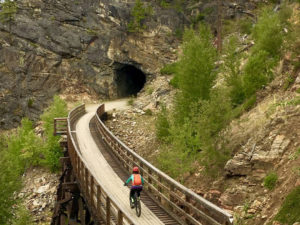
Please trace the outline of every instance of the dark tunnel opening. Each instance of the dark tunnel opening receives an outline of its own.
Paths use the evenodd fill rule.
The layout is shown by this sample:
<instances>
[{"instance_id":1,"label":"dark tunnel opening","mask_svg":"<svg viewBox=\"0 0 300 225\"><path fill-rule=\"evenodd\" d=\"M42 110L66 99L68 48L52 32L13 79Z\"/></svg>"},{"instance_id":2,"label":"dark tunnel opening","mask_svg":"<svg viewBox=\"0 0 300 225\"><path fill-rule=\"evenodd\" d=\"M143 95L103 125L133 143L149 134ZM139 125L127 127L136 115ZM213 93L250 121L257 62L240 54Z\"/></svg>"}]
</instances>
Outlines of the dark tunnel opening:
<instances>
[{"instance_id":1,"label":"dark tunnel opening","mask_svg":"<svg viewBox=\"0 0 300 225\"><path fill-rule=\"evenodd\" d=\"M142 71L131 65L123 65L116 69L115 81L117 86L117 91L118 97L125 97L132 96L132 95L136 96L139 91L143 88L146 81L146 76Z\"/></svg>"}]
</instances>

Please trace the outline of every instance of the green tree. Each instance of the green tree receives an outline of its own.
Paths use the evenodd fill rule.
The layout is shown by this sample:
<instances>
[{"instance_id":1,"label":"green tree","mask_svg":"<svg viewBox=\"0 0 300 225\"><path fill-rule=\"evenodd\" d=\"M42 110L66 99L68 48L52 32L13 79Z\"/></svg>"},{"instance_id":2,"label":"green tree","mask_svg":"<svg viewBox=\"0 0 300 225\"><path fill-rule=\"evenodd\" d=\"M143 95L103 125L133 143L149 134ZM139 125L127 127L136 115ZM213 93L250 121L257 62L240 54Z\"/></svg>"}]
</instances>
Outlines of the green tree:
<instances>
[{"instance_id":1,"label":"green tree","mask_svg":"<svg viewBox=\"0 0 300 225\"><path fill-rule=\"evenodd\" d=\"M241 54L237 51L238 41L237 37L232 35L224 46L224 50L225 54L223 68L225 79L226 84L230 90L229 94L231 102L234 107L244 102L245 96L243 85L242 74L240 69L241 63Z\"/></svg>"},{"instance_id":2,"label":"green tree","mask_svg":"<svg viewBox=\"0 0 300 225\"><path fill-rule=\"evenodd\" d=\"M217 74L215 68L215 62L217 58L216 50L212 44L212 36L208 26L200 25L198 33L191 29L187 29L184 34L182 49L183 51L180 57L175 75L180 91L176 101L176 110L179 116L176 118L181 122L183 122L184 118L189 116L190 106L202 99L209 99L210 90L214 83Z\"/></svg>"}]
</instances>

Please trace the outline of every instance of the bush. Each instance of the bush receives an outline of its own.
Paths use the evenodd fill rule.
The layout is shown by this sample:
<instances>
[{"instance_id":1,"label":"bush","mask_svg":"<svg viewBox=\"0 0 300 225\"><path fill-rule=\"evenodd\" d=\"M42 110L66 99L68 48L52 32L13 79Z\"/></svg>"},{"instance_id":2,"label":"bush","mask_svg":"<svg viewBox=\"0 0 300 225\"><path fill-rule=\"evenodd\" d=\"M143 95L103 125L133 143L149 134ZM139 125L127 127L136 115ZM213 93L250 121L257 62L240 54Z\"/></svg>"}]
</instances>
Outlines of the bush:
<instances>
[{"instance_id":1,"label":"bush","mask_svg":"<svg viewBox=\"0 0 300 225\"><path fill-rule=\"evenodd\" d=\"M167 116L167 110L165 106L162 106L161 112L158 114L156 122L156 136L159 140L163 141L167 140L166 139L170 134L169 130L170 126Z\"/></svg>"},{"instance_id":2,"label":"bush","mask_svg":"<svg viewBox=\"0 0 300 225\"><path fill-rule=\"evenodd\" d=\"M250 56L246 65L245 66L243 78L244 89L246 97L249 97L256 93L257 90L263 88L268 82L272 80L273 76L272 70L271 70L274 66L276 64L277 60L273 58L270 58L268 53L266 51L262 50L255 53Z\"/></svg>"},{"instance_id":3,"label":"bush","mask_svg":"<svg viewBox=\"0 0 300 225\"><path fill-rule=\"evenodd\" d=\"M21 205L22 206L19 206L16 212L16 216L12 219L12 225L32 225L34 224L31 216L29 212L25 207Z\"/></svg>"},{"instance_id":4,"label":"bush","mask_svg":"<svg viewBox=\"0 0 300 225\"><path fill-rule=\"evenodd\" d=\"M225 75L225 82L229 89L229 94L232 105L235 107L243 102L245 98L245 94L244 92L242 76L240 68L241 64L241 56L237 51L238 40L237 37L233 36L228 39L224 46L224 51L226 54L224 58L223 70Z\"/></svg>"},{"instance_id":5,"label":"bush","mask_svg":"<svg viewBox=\"0 0 300 225\"><path fill-rule=\"evenodd\" d=\"M173 64L168 64L163 67L160 71L160 73L164 75L168 75L175 74L177 66L177 63L171 63Z\"/></svg>"},{"instance_id":6,"label":"bush","mask_svg":"<svg viewBox=\"0 0 300 225\"><path fill-rule=\"evenodd\" d=\"M59 169L59 159L62 155L61 146L60 148L59 141L60 137L58 136L53 136L54 129L53 124L54 118L59 117L66 117L68 113L66 104L63 100L58 97L60 96L54 96L53 104L49 106L41 116L41 118L43 122L44 131L45 135L45 143L44 147L43 152L45 155L45 159L44 164L48 167L53 171L55 171Z\"/></svg>"},{"instance_id":7,"label":"bush","mask_svg":"<svg viewBox=\"0 0 300 225\"><path fill-rule=\"evenodd\" d=\"M3 23L10 22L14 20L14 17L17 11L17 6L15 1L7 0L4 1L4 2L0 4L1 8L0 15L0 21Z\"/></svg>"},{"instance_id":8,"label":"bush","mask_svg":"<svg viewBox=\"0 0 300 225\"><path fill-rule=\"evenodd\" d=\"M152 7L150 6L146 7L141 0L137 0L135 1L135 5L133 8L131 12L131 16L134 18L129 22L128 27L128 31L131 32L139 32L143 31L146 27L143 23L143 22L147 15L148 16L152 14Z\"/></svg>"},{"instance_id":9,"label":"bush","mask_svg":"<svg viewBox=\"0 0 300 225\"><path fill-rule=\"evenodd\" d=\"M273 172L269 173L264 179L264 187L265 187L270 190L274 189L277 182L278 178L277 174Z\"/></svg>"},{"instance_id":10,"label":"bush","mask_svg":"<svg viewBox=\"0 0 300 225\"><path fill-rule=\"evenodd\" d=\"M41 162L40 154L41 152L41 139L36 136L35 135L32 128L32 122L26 118L22 120L22 125L16 132L5 138L6 146L4 143L4 149L0 153L0 224L7 224L7 221L12 217L13 213L12 205L16 203L16 201L13 196L15 192L19 191L22 186L22 182L20 178L23 173L24 173L25 169L32 165L39 165Z\"/></svg>"},{"instance_id":11,"label":"bush","mask_svg":"<svg viewBox=\"0 0 300 225\"><path fill-rule=\"evenodd\" d=\"M253 23L249 18L243 18L245 19L240 19L238 25L239 29L241 33L248 34L248 35L251 34Z\"/></svg>"},{"instance_id":12,"label":"bush","mask_svg":"<svg viewBox=\"0 0 300 225\"><path fill-rule=\"evenodd\" d=\"M253 108L254 104L255 105L257 98L256 100L256 95L252 95L254 96L249 97L245 102L243 105L243 109L246 111L248 111Z\"/></svg>"},{"instance_id":13,"label":"bush","mask_svg":"<svg viewBox=\"0 0 300 225\"><path fill-rule=\"evenodd\" d=\"M294 224L295 222L299 222L300 220L300 186L298 186L287 195L278 213L277 214L274 219L282 223L290 225Z\"/></svg>"},{"instance_id":14,"label":"bush","mask_svg":"<svg viewBox=\"0 0 300 225\"><path fill-rule=\"evenodd\" d=\"M260 17L259 16L258 22L255 26L253 32L253 37L255 42L255 46L253 48L253 52L255 53L259 51L264 51L269 54L268 55L276 57L278 57L280 54L281 49L283 41L284 35L283 31L283 27L278 14L268 9L264 10Z\"/></svg>"}]
</instances>

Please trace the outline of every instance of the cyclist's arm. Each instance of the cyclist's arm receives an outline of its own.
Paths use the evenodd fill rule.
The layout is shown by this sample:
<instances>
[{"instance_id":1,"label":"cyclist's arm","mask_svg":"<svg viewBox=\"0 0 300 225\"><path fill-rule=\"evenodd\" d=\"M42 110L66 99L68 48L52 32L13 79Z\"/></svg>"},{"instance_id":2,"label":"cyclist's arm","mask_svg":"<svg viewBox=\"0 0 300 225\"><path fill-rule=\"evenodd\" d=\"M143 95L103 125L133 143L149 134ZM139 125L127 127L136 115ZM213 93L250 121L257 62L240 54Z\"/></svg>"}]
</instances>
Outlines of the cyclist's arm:
<instances>
[{"instance_id":1,"label":"cyclist's arm","mask_svg":"<svg viewBox=\"0 0 300 225\"><path fill-rule=\"evenodd\" d=\"M141 177L142 185L144 185L144 180L142 176Z\"/></svg>"},{"instance_id":2,"label":"cyclist's arm","mask_svg":"<svg viewBox=\"0 0 300 225\"><path fill-rule=\"evenodd\" d=\"M131 181L133 181L133 175L131 175L127 180L125 183L127 184Z\"/></svg>"}]
</instances>

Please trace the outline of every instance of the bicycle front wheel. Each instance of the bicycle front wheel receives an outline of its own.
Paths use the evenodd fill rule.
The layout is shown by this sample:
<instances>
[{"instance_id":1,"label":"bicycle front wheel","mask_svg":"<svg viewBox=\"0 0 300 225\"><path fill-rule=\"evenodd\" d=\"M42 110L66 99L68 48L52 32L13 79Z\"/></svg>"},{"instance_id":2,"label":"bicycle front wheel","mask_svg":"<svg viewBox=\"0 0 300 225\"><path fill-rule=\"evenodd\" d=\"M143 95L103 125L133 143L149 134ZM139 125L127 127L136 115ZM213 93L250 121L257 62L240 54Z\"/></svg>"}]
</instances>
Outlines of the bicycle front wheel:
<instances>
[{"instance_id":1,"label":"bicycle front wheel","mask_svg":"<svg viewBox=\"0 0 300 225\"><path fill-rule=\"evenodd\" d=\"M136 214L139 218L141 214L141 206L140 199L137 195L136 193L135 199L136 201L135 202Z\"/></svg>"}]
</instances>

